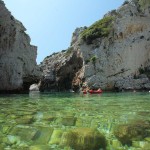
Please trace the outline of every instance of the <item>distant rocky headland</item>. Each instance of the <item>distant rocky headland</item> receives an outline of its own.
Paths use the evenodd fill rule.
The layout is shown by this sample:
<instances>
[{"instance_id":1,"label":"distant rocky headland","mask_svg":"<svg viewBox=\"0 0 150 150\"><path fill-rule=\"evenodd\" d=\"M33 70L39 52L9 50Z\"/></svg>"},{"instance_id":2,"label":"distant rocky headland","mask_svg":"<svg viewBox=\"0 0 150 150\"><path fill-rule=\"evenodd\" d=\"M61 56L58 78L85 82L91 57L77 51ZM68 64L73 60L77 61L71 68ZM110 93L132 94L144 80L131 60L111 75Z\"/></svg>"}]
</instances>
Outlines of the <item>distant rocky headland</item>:
<instances>
[{"instance_id":1,"label":"distant rocky headland","mask_svg":"<svg viewBox=\"0 0 150 150\"><path fill-rule=\"evenodd\" d=\"M36 47L30 45L30 37L25 33L25 29L21 23L15 19L7 9L2 1L0 0L0 79L1 83L0 87L0 91L12 91L27 90L31 84L40 82L38 85L40 91L67 91L71 89L78 92L85 83L90 88L97 89L99 87L104 90L115 90L119 91L126 90L150 90L150 4L149 0L135 0L125 1L117 10L113 10L109 12L100 20L96 22L89 27L83 27L75 29L69 48L58 53L47 56L39 66L36 65Z\"/></svg>"}]
</instances>

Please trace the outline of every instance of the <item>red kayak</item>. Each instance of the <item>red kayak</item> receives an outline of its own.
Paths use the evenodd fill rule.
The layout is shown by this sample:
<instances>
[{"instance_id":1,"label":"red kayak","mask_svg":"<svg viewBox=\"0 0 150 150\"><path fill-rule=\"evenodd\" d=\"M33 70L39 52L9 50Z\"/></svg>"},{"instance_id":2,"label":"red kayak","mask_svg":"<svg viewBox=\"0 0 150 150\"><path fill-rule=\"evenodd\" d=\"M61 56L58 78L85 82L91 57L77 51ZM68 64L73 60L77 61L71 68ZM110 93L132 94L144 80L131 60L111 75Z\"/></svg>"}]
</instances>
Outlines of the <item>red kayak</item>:
<instances>
[{"instance_id":1,"label":"red kayak","mask_svg":"<svg viewBox=\"0 0 150 150\"><path fill-rule=\"evenodd\" d=\"M87 94L87 91L83 91L83 94Z\"/></svg>"},{"instance_id":2,"label":"red kayak","mask_svg":"<svg viewBox=\"0 0 150 150\"><path fill-rule=\"evenodd\" d=\"M88 92L91 94L98 94L102 93L102 90L100 89L96 90L89 90Z\"/></svg>"}]
</instances>

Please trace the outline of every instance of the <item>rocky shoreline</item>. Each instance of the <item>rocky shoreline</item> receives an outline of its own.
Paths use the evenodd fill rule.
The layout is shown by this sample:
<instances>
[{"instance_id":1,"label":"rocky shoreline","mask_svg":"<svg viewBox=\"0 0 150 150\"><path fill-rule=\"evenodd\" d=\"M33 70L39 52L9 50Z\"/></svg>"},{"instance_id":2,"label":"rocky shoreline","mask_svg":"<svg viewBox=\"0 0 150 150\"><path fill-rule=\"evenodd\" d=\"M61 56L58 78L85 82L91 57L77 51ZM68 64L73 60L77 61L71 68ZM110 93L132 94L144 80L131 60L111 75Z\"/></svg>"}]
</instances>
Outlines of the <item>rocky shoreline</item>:
<instances>
[{"instance_id":1,"label":"rocky shoreline","mask_svg":"<svg viewBox=\"0 0 150 150\"><path fill-rule=\"evenodd\" d=\"M80 91L84 83L87 83L88 87L96 89L100 88L105 91L129 91L127 90L135 91L143 90L150 91L150 44L149 40L150 38L149 34L150 30L150 22L148 21L150 18L150 13L149 9L150 3L146 0L145 4L141 3L141 1L135 0L125 3L119 8L110 12L104 16L104 18L98 21L89 27L84 27L78 28L74 31L70 47L68 49L56 54L55 53L47 57L43 61L39 66L43 73L43 77L41 87L42 91L68 91L71 89L74 91Z\"/></svg>"},{"instance_id":2,"label":"rocky shoreline","mask_svg":"<svg viewBox=\"0 0 150 150\"><path fill-rule=\"evenodd\" d=\"M36 61L37 50L36 46L30 45L30 37L25 32L25 28L22 23L15 19L7 9L3 1L0 0L0 55L0 79L1 83L0 90L1 92L20 92L29 91L30 84L31 85L36 83L39 85L38 88L41 92L46 91L72 91L79 92L83 84L87 83L88 87L96 89L100 88L105 91L143 90L150 90L150 21L149 23L150 15L150 5L149 0L142 1L140 0L133 0L124 2L122 6L115 10L109 12L100 20L96 22L89 27L83 27L75 29L69 48L58 53L55 53L45 58L38 67ZM30 88L32 91L35 88Z\"/></svg>"}]
</instances>

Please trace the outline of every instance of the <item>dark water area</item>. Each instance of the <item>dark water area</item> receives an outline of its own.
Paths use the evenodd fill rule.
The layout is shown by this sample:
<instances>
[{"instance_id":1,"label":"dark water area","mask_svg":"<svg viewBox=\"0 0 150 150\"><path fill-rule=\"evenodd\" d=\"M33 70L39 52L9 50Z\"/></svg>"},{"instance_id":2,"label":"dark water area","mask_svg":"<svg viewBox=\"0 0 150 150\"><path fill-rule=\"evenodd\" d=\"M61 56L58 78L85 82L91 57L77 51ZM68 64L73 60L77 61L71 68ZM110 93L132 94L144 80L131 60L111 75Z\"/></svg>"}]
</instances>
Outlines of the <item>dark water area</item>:
<instances>
[{"instance_id":1,"label":"dark water area","mask_svg":"<svg viewBox=\"0 0 150 150\"><path fill-rule=\"evenodd\" d=\"M146 92L138 92L134 93L130 92L120 93L105 93L92 95L86 94L87 95L72 93L46 93L42 94L37 92L33 92L29 94L0 95L0 150L52 150L101 150L150 150L150 93Z\"/></svg>"}]
</instances>

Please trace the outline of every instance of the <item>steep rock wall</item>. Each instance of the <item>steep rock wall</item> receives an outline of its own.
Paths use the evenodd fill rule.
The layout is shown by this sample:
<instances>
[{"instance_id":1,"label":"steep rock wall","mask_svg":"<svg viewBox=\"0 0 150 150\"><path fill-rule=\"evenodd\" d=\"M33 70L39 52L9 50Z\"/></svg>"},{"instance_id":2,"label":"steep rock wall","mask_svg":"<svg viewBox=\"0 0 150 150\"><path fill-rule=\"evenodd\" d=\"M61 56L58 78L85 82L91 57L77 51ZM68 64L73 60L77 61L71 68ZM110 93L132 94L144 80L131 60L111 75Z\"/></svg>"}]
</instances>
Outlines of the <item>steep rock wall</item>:
<instances>
[{"instance_id":1,"label":"steep rock wall","mask_svg":"<svg viewBox=\"0 0 150 150\"><path fill-rule=\"evenodd\" d=\"M71 56L73 53L79 56L83 60L80 63L80 67L74 73L73 68L69 69L68 74L73 72L74 76L70 81L68 77L69 82L72 80L72 88L76 90L80 88L83 84L87 84L91 88L101 88L105 90L112 90L117 89L121 90L126 89L150 89L150 5L149 0L131 0L124 3L121 7L106 14L102 20L98 21L91 26L82 28L77 28L73 34L71 44L73 51L71 51ZM65 53L56 59L55 58L55 62L63 61ZM70 66L68 62L65 68L63 64L60 67L60 71L64 72L65 69ZM54 73L56 78L58 77L56 73ZM49 63L51 58L46 62ZM76 63L77 59L73 62ZM64 80L67 81L67 78Z\"/></svg>"},{"instance_id":2,"label":"steep rock wall","mask_svg":"<svg viewBox=\"0 0 150 150\"><path fill-rule=\"evenodd\" d=\"M43 78L41 81L40 91L66 91L70 89L72 89L72 83L74 78L76 74L76 72L82 68L83 61L81 57L80 58L80 54L71 47L68 50L46 57L42 63L41 62L40 67L43 72ZM77 84L77 89L75 85L73 90L77 90L78 89L78 85Z\"/></svg>"},{"instance_id":3,"label":"steep rock wall","mask_svg":"<svg viewBox=\"0 0 150 150\"><path fill-rule=\"evenodd\" d=\"M1 92L12 91L21 91L28 90L30 84L31 84L37 80L38 80L40 76L40 72L36 64L37 48L38 47L30 45L30 38L25 32L26 30L22 24L22 23L15 19L7 9L5 6L4 2L0 0L0 82L1 82L0 86L0 90Z\"/></svg>"},{"instance_id":4,"label":"steep rock wall","mask_svg":"<svg viewBox=\"0 0 150 150\"><path fill-rule=\"evenodd\" d=\"M105 17L114 17L112 29L108 36L104 37L100 37L93 40L91 44L86 43L85 41L78 38L78 41L74 45L81 53L83 57L84 63L82 71L79 74L81 73L83 79L87 82L88 86L96 88L100 87L106 90L118 88L121 89L126 89L130 88L135 89L140 89L145 88L145 84L149 83L148 77L146 76L145 82L141 82L133 79L140 74L140 68L145 68L150 66L150 18L149 7L146 5L145 9L141 8L132 1L122 6L117 10L112 11L105 15ZM95 58L94 61L91 59ZM126 82L126 86L124 85Z\"/></svg>"}]
</instances>

